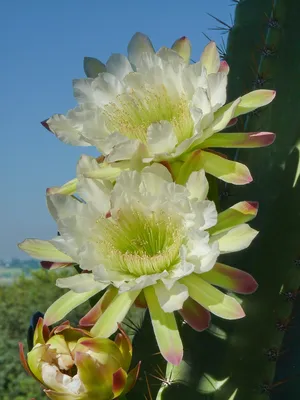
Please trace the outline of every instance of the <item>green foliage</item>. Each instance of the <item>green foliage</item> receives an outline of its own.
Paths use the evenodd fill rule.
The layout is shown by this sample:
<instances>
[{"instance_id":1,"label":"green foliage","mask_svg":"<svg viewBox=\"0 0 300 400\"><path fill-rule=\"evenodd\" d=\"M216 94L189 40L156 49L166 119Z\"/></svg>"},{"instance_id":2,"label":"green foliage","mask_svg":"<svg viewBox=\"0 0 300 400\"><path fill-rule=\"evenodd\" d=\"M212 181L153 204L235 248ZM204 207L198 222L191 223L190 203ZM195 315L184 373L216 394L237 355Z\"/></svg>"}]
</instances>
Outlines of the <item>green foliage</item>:
<instances>
[{"instance_id":1,"label":"green foliage","mask_svg":"<svg viewBox=\"0 0 300 400\"><path fill-rule=\"evenodd\" d=\"M0 287L0 313L1 317L0 322L0 396L1 400L27 400L34 398L38 400L47 398L42 392L39 385L34 379L27 375L20 363L18 351L18 342L23 342L26 350L26 337L31 315L37 311L45 312L52 302L53 302L65 292L54 285L57 278L58 273L41 270L32 273L32 277L21 276L17 281L10 286L6 286ZM86 310L86 306L82 306L72 313L69 319L73 322L77 322ZM68 272L59 275L67 276Z\"/></svg>"}]
</instances>

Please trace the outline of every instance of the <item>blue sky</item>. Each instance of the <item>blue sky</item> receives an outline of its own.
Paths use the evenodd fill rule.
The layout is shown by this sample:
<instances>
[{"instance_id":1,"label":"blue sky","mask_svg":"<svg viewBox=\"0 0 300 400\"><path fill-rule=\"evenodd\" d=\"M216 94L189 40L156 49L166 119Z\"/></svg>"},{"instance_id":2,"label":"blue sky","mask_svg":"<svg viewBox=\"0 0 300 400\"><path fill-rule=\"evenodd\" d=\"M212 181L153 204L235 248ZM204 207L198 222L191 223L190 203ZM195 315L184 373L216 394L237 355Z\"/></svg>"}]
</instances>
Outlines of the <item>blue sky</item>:
<instances>
[{"instance_id":1,"label":"blue sky","mask_svg":"<svg viewBox=\"0 0 300 400\"><path fill-rule=\"evenodd\" d=\"M0 258L25 257L16 247L16 243L28 237L50 238L56 234L55 224L48 213L45 203L45 189L50 186L57 186L74 177L76 162L81 154L97 155L96 150L69 146L62 143L38 123L55 113L64 113L75 105L72 93L72 79L84 76L82 62L84 56L96 57L104 61L113 53L126 53L127 44L133 34L137 31L145 32L150 37L156 49L163 45L169 46L179 37L188 35L193 45L193 59L198 59L201 52L207 41L201 32L205 32L215 40L220 41L220 33L208 29L217 25L206 13L208 12L228 22L234 10L230 5L230 0L186 0L182 2L167 0L138 1L134 0L123 1L79 0L24 1L18 0L1 1L0 10L0 46L1 50L0 73L1 88L0 103L1 115L0 122L1 146L0 169L1 184L0 207L1 238L0 243Z\"/></svg>"}]
</instances>

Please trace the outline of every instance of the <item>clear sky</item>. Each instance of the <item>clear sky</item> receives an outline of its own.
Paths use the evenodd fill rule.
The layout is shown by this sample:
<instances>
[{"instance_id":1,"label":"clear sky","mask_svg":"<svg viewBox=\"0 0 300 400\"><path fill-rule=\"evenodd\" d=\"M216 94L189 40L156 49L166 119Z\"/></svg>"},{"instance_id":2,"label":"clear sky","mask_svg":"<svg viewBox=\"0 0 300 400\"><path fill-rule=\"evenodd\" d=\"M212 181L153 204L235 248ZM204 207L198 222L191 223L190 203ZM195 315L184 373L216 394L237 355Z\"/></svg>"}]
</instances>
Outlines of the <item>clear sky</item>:
<instances>
[{"instance_id":1,"label":"clear sky","mask_svg":"<svg viewBox=\"0 0 300 400\"><path fill-rule=\"evenodd\" d=\"M75 105L72 93L72 79L84 77L82 62L84 56L96 57L105 62L112 53L126 53L127 44L133 34L138 31L145 33L150 37L156 49L163 45L170 46L179 37L188 36L193 44L193 59L198 59L201 52L207 41L202 32L206 33L215 40L220 41L220 32L208 30L218 24L205 13L210 13L228 22L234 11L230 0L187 0L183 1L169 0L116 0L112 1L94 0L52 0L48 1L34 0L10 0L1 2L0 7L0 111L0 132L1 136L0 155L0 176L1 180L0 193L0 258L25 257L23 253L17 249L16 243L30 237L48 239L56 235L56 227L47 210L45 203L45 191L47 187L60 185L74 177L76 162L81 154L98 154L91 148L82 148L65 145L41 126L39 122L55 113L64 113Z\"/></svg>"}]
</instances>

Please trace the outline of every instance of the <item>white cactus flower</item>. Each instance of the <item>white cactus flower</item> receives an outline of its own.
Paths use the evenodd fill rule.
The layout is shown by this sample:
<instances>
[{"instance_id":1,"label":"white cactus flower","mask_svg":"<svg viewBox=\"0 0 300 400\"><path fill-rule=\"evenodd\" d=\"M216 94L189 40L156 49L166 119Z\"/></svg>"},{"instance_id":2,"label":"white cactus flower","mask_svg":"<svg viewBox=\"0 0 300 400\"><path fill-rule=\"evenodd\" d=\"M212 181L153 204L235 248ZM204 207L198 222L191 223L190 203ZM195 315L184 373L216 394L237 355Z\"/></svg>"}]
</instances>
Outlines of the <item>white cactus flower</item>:
<instances>
[{"instance_id":1,"label":"white cactus flower","mask_svg":"<svg viewBox=\"0 0 300 400\"><path fill-rule=\"evenodd\" d=\"M187 153L201 149L200 165L209 173L225 181L237 184L244 184L253 181L247 166L223 158L204 150L215 147L256 147L265 146L273 142L275 134L266 132L219 134L235 117L267 104L273 100L276 92L269 90L256 90L226 105L226 88L229 69L226 62L221 62L215 43L211 42L205 49L199 61L193 64L189 64L191 48L188 39L184 37L176 41L171 49L163 47L156 53L149 39L144 34L136 33L128 44L128 58L120 54L113 54L105 65L96 59L89 58L85 59L85 71L89 77L85 79L77 79L73 81L74 95L80 105L65 115L57 114L46 121L47 126L61 140L72 145L95 146L105 156L107 162L116 162L122 160L129 160L137 153L144 163L180 159Z\"/></svg>"},{"instance_id":2,"label":"white cactus flower","mask_svg":"<svg viewBox=\"0 0 300 400\"><path fill-rule=\"evenodd\" d=\"M20 244L21 249L40 259L64 264L78 263L85 273L57 280L58 286L71 290L55 302L45 314L45 324L50 325L63 318L69 311L101 290L106 289L106 310L97 307L90 315L94 322L91 332L95 336L108 337L117 330L118 324L123 320L133 303L139 299L144 298L151 314L154 329L161 352L168 361L178 365L182 357L182 346L173 311L179 311L187 322L196 329L201 330L208 326L210 312L227 319L243 318L244 313L239 303L233 298L216 289L212 284L247 294L256 288L255 281L248 274L216 262L220 252L238 251L247 247L258 233L245 223L256 215L257 206L245 201L218 215L214 203L207 200L208 184L203 170L192 173L185 186L174 183L168 169L160 164L155 163L141 171L122 171L113 186L111 182L79 177L78 193L83 202L71 196L56 194L47 196L49 210L57 222L60 235L49 242L31 239ZM94 316L101 309L101 315ZM83 319L86 324L89 317Z\"/></svg>"}]
</instances>

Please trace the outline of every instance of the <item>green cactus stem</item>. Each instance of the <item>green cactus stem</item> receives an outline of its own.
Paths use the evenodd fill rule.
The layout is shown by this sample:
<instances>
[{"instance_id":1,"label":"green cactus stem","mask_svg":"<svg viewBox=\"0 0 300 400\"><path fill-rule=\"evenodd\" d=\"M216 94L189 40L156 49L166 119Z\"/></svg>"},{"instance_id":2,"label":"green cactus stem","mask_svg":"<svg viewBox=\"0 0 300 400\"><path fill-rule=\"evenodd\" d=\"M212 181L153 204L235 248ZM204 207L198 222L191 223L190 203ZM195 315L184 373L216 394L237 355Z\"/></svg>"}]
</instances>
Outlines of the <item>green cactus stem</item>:
<instances>
[{"instance_id":1,"label":"green cactus stem","mask_svg":"<svg viewBox=\"0 0 300 400\"><path fill-rule=\"evenodd\" d=\"M181 329L185 353L183 362L177 367L167 365L165 378L157 396L158 400L197 399L220 400L266 400L270 398L287 400L299 398L300 390L296 377L300 372L299 357L289 358L289 353L296 353L293 349L299 336L297 326L293 334L289 333L294 304L300 283L300 269L295 260L299 260L300 242L300 194L299 175L300 125L298 121L300 104L300 65L298 61L300 36L299 24L300 2L293 0L237 0L234 26L230 29L226 57L231 69L229 77L228 101L254 89L275 89L278 95L273 104L245 117L240 117L236 128L236 132L274 131L277 135L277 140L272 146L255 150L243 150L227 153L249 167L254 179L254 183L242 187L226 185L220 188L220 208L224 209L241 200L260 201L260 211L252 226L260 231L260 235L248 250L225 257L221 260L251 273L259 283L259 290L253 295L240 297L247 317L237 321L221 321L213 318L211 328L205 332L197 333L184 324ZM147 394L147 388L140 386L139 393ZM140 399L139 395L132 392L130 399ZM216 196L215 187L211 196ZM285 333L287 339L282 346Z\"/></svg>"}]
</instances>

